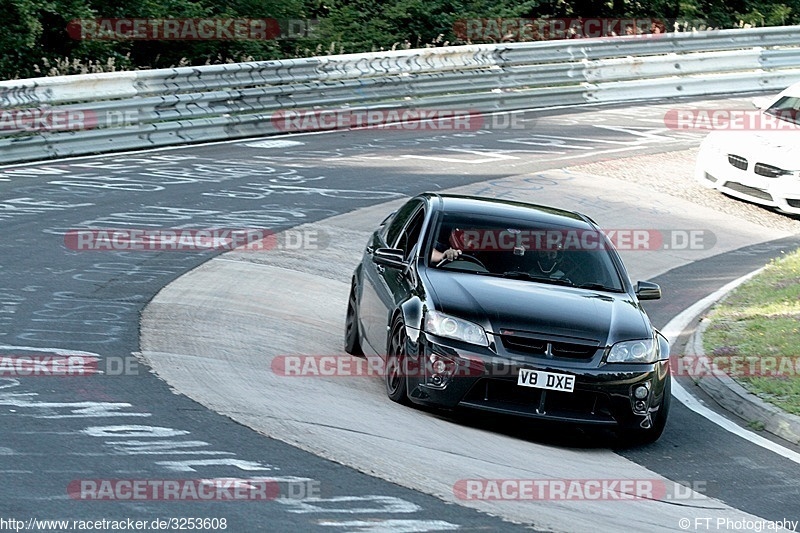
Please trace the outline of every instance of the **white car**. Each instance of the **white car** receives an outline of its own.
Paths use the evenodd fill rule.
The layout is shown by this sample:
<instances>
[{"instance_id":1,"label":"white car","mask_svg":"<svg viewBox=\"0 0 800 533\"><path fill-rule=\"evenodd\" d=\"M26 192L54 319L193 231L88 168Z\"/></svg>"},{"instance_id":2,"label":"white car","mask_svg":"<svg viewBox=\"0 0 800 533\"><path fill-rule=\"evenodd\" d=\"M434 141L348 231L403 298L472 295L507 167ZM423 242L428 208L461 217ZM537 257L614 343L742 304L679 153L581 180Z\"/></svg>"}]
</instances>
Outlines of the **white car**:
<instances>
[{"instance_id":1,"label":"white car","mask_svg":"<svg viewBox=\"0 0 800 533\"><path fill-rule=\"evenodd\" d=\"M775 97L766 99L766 103L761 110L746 113L744 120L734 121L732 112L728 114L729 120L723 123L721 128L711 131L701 143L695 170L695 177L702 185L716 189L729 195L763 205L770 206L787 213L800 214L800 82L791 86Z\"/></svg>"}]
</instances>

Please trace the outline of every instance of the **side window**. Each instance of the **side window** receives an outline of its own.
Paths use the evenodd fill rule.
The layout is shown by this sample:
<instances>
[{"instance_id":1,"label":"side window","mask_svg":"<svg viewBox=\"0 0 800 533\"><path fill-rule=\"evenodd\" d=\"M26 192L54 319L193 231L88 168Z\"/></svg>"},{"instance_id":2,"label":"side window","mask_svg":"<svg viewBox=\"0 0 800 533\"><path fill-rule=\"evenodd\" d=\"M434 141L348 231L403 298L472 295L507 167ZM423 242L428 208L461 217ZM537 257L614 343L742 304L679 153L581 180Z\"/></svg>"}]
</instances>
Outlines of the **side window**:
<instances>
[{"instance_id":1,"label":"side window","mask_svg":"<svg viewBox=\"0 0 800 533\"><path fill-rule=\"evenodd\" d=\"M379 236L386 242L387 233L393 219L397 211L393 211L393 212L386 216L382 222L380 223L380 227L378 231Z\"/></svg>"},{"instance_id":2,"label":"side window","mask_svg":"<svg viewBox=\"0 0 800 533\"><path fill-rule=\"evenodd\" d=\"M410 257L412 252L420 237L422 227L424 222L425 214L424 209L421 209L416 212L411 221L403 232L396 247L402 249L404 257L407 261Z\"/></svg>"},{"instance_id":3,"label":"side window","mask_svg":"<svg viewBox=\"0 0 800 533\"><path fill-rule=\"evenodd\" d=\"M403 205L394 215L385 233L385 242L388 247L399 247L397 244L401 232L408 222L410 218L422 204L422 202L418 200L412 200Z\"/></svg>"}]
</instances>

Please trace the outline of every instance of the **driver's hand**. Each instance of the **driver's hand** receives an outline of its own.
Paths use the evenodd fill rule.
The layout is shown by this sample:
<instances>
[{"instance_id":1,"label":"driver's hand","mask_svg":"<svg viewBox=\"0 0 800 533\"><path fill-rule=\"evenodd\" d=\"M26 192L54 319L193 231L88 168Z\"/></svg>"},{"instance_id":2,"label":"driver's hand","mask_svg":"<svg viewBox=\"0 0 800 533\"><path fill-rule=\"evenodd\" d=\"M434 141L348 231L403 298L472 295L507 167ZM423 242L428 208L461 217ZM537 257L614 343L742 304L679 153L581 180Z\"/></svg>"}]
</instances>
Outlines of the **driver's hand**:
<instances>
[{"instance_id":1,"label":"driver's hand","mask_svg":"<svg viewBox=\"0 0 800 533\"><path fill-rule=\"evenodd\" d=\"M459 256L461 255L462 251L458 249L448 248L444 253L444 258L450 261L454 260Z\"/></svg>"}]
</instances>

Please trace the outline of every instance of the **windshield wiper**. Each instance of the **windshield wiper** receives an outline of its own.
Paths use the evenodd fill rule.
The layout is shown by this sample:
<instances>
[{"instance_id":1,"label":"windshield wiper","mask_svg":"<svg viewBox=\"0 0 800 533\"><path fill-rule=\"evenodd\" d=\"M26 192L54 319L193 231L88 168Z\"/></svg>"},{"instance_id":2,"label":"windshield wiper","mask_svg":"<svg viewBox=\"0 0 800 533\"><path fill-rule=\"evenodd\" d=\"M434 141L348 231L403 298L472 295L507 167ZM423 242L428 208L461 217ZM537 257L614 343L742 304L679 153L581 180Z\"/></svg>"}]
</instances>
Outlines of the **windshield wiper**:
<instances>
[{"instance_id":1,"label":"windshield wiper","mask_svg":"<svg viewBox=\"0 0 800 533\"><path fill-rule=\"evenodd\" d=\"M470 269L454 268L447 267L445 268L439 267L437 270L448 272L466 273L473 274L486 275L490 275L490 273L485 271L475 270Z\"/></svg>"},{"instance_id":2,"label":"windshield wiper","mask_svg":"<svg viewBox=\"0 0 800 533\"><path fill-rule=\"evenodd\" d=\"M577 286L579 288L593 290L599 290L613 292L622 292L618 289L613 287L609 287L600 283L592 282L581 284Z\"/></svg>"},{"instance_id":3,"label":"windshield wiper","mask_svg":"<svg viewBox=\"0 0 800 533\"><path fill-rule=\"evenodd\" d=\"M573 287L575 285L567 279L551 278L543 276L536 276L524 271L508 271L500 275L506 278L523 279L532 281Z\"/></svg>"}]
</instances>

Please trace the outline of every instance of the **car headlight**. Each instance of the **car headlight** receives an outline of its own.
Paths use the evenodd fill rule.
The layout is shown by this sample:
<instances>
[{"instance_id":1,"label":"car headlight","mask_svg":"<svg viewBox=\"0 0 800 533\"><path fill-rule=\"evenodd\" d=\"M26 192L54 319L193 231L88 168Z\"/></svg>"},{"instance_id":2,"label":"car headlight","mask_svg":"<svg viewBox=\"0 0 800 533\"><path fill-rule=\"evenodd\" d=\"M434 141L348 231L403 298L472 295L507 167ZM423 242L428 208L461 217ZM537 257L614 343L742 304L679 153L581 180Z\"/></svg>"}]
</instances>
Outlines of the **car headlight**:
<instances>
[{"instance_id":1,"label":"car headlight","mask_svg":"<svg viewBox=\"0 0 800 533\"><path fill-rule=\"evenodd\" d=\"M436 311L428 311L426 315L424 331L438 336L460 340L468 343L483 346L488 346L488 340L484 329L480 325Z\"/></svg>"},{"instance_id":2,"label":"car headlight","mask_svg":"<svg viewBox=\"0 0 800 533\"><path fill-rule=\"evenodd\" d=\"M625 341L614 344L611 348L606 358L606 363L651 363L656 361L657 353L657 346L653 339L645 339L643 340Z\"/></svg>"}]
</instances>

